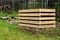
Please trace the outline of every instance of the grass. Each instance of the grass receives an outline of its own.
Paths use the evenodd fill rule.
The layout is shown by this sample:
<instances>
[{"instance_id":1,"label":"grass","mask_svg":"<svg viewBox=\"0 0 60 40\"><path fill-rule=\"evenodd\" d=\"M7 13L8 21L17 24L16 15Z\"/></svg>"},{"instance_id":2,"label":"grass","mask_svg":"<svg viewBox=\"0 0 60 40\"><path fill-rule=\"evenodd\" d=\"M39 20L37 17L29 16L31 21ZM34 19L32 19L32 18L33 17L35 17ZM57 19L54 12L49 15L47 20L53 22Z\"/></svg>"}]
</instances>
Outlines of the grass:
<instances>
[{"instance_id":1,"label":"grass","mask_svg":"<svg viewBox=\"0 0 60 40\"><path fill-rule=\"evenodd\" d=\"M53 36L52 38L52 35L51 36L50 38L49 35L45 36L46 34L50 34L46 31L45 32L42 36L42 34L31 34L31 33L26 31L18 30L18 25L16 24L9 24L5 21L4 20L0 20L0 40L60 40L60 36ZM12 16L17 16L17 13L13 14L7 14L8 15L6 16L10 18ZM55 33L58 34L58 31L57 33L58 30L52 30L51 35L52 34L54 34ZM5 13L0 13L0 17L5 16L6 14L5 15L3 14ZM59 32L60 32L60 31L59 31ZM53 33L52 33L52 32L53 32Z\"/></svg>"},{"instance_id":2,"label":"grass","mask_svg":"<svg viewBox=\"0 0 60 40\"><path fill-rule=\"evenodd\" d=\"M0 20L0 40L33 40L33 39L36 40L39 39L39 36L38 35L36 36L36 35L32 35L29 33L28 32L18 31L17 25L11 25L7 23L5 21ZM3 24L2 23L3 23ZM29 34L30 34L30 35Z\"/></svg>"},{"instance_id":3,"label":"grass","mask_svg":"<svg viewBox=\"0 0 60 40\"><path fill-rule=\"evenodd\" d=\"M0 17L9 17L10 18L12 16L17 16L18 14L18 12L8 13L3 11L1 12L0 10Z\"/></svg>"}]
</instances>

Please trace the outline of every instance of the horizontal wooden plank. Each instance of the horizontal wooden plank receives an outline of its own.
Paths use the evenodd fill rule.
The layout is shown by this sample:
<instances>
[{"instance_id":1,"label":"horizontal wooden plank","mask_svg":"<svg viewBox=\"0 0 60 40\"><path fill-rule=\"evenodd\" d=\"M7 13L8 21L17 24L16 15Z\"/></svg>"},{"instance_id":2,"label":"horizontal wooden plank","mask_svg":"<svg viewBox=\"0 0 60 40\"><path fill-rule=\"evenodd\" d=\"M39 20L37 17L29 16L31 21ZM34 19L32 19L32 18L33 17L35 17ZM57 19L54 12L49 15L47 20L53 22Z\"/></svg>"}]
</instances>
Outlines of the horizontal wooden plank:
<instances>
[{"instance_id":1,"label":"horizontal wooden plank","mask_svg":"<svg viewBox=\"0 0 60 40\"><path fill-rule=\"evenodd\" d=\"M26 23L35 24L39 24L39 21L29 21L25 20L21 20L18 22Z\"/></svg>"},{"instance_id":2,"label":"horizontal wooden plank","mask_svg":"<svg viewBox=\"0 0 60 40\"><path fill-rule=\"evenodd\" d=\"M55 25L40 25L42 26L35 25L23 24L18 24L21 26L28 27L39 28L52 28L57 26Z\"/></svg>"},{"instance_id":3,"label":"horizontal wooden plank","mask_svg":"<svg viewBox=\"0 0 60 40\"><path fill-rule=\"evenodd\" d=\"M28 9L26 10L19 10L19 12L55 12L55 9Z\"/></svg>"},{"instance_id":4,"label":"horizontal wooden plank","mask_svg":"<svg viewBox=\"0 0 60 40\"><path fill-rule=\"evenodd\" d=\"M39 26L39 28L52 28L57 26L55 25L41 25L43 26Z\"/></svg>"},{"instance_id":5,"label":"horizontal wooden plank","mask_svg":"<svg viewBox=\"0 0 60 40\"><path fill-rule=\"evenodd\" d=\"M25 23L36 24L55 24L57 22L53 21L29 21L25 20L21 20L18 22Z\"/></svg>"},{"instance_id":6,"label":"horizontal wooden plank","mask_svg":"<svg viewBox=\"0 0 60 40\"><path fill-rule=\"evenodd\" d=\"M39 9L40 12L56 12L56 10L54 9Z\"/></svg>"},{"instance_id":7,"label":"horizontal wooden plank","mask_svg":"<svg viewBox=\"0 0 60 40\"><path fill-rule=\"evenodd\" d=\"M49 20L47 19L52 20L54 19L55 20L57 18L53 17L42 17L38 19L43 20Z\"/></svg>"},{"instance_id":8,"label":"horizontal wooden plank","mask_svg":"<svg viewBox=\"0 0 60 40\"><path fill-rule=\"evenodd\" d=\"M39 13L30 13L32 14L29 13L27 14L18 14L21 16L40 16Z\"/></svg>"},{"instance_id":9,"label":"horizontal wooden plank","mask_svg":"<svg viewBox=\"0 0 60 40\"><path fill-rule=\"evenodd\" d=\"M20 17L20 19L28 19L32 20L30 19L35 20L39 20L38 16L37 18L29 17Z\"/></svg>"},{"instance_id":10,"label":"horizontal wooden plank","mask_svg":"<svg viewBox=\"0 0 60 40\"><path fill-rule=\"evenodd\" d=\"M24 19L33 20L55 20L55 17L20 17L20 19Z\"/></svg>"},{"instance_id":11,"label":"horizontal wooden plank","mask_svg":"<svg viewBox=\"0 0 60 40\"><path fill-rule=\"evenodd\" d=\"M39 9L28 9L26 10L19 10L19 12L39 12Z\"/></svg>"},{"instance_id":12,"label":"horizontal wooden plank","mask_svg":"<svg viewBox=\"0 0 60 40\"><path fill-rule=\"evenodd\" d=\"M40 21L41 24L56 24L56 21Z\"/></svg>"},{"instance_id":13,"label":"horizontal wooden plank","mask_svg":"<svg viewBox=\"0 0 60 40\"><path fill-rule=\"evenodd\" d=\"M29 13L27 14L18 14L21 16L55 16L55 13L30 13L32 14Z\"/></svg>"},{"instance_id":14,"label":"horizontal wooden plank","mask_svg":"<svg viewBox=\"0 0 60 40\"><path fill-rule=\"evenodd\" d=\"M30 27L39 28L39 25L35 25L23 24L18 24L21 26Z\"/></svg>"},{"instance_id":15,"label":"horizontal wooden plank","mask_svg":"<svg viewBox=\"0 0 60 40\"><path fill-rule=\"evenodd\" d=\"M55 16L57 14L53 13L41 13L40 16Z\"/></svg>"}]
</instances>

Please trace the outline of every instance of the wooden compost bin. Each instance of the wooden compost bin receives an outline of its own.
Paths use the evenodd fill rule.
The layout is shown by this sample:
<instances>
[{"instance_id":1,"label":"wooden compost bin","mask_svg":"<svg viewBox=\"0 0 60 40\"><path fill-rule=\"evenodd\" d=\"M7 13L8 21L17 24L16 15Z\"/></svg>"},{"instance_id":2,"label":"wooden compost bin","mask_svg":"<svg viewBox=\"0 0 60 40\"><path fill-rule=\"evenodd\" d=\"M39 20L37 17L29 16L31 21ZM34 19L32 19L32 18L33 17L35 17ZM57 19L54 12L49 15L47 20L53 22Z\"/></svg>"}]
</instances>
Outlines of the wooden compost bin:
<instances>
[{"instance_id":1,"label":"wooden compost bin","mask_svg":"<svg viewBox=\"0 0 60 40\"><path fill-rule=\"evenodd\" d=\"M19 10L19 17L20 15L19 20L20 18L19 23L20 27L26 27L39 28L51 28L56 27L56 14L55 16L56 12L55 14L55 9L29 9L27 10Z\"/></svg>"}]
</instances>

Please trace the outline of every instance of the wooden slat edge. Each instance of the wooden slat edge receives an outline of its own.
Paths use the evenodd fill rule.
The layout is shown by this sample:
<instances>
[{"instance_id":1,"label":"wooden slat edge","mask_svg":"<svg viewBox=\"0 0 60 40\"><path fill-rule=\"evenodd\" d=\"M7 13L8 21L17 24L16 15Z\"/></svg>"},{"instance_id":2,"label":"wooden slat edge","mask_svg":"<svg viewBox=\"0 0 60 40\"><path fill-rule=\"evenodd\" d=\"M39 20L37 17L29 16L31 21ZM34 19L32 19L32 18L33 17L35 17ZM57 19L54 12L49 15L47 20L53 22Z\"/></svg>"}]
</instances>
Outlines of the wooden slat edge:
<instances>
[{"instance_id":1,"label":"wooden slat edge","mask_svg":"<svg viewBox=\"0 0 60 40\"><path fill-rule=\"evenodd\" d=\"M42 13L39 15L44 16L55 16L57 14L53 13Z\"/></svg>"},{"instance_id":2,"label":"wooden slat edge","mask_svg":"<svg viewBox=\"0 0 60 40\"><path fill-rule=\"evenodd\" d=\"M24 24L20 24L18 25L23 26L30 27L39 28L39 26L38 25L34 25Z\"/></svg>"},{"instance_id":3,"label":"wooden slat edge","mask_svg":"<svg viewBox=\"0 0 60 40\"><path fill-rule=\"evenodd\" d=\"M39 12L39 9L28 9L26 10L19 10L19 12Z\"/></svg>"},{"instance_id":4,"label":"wooden slat edge","mask_svg":"<svg viewBox=\"0 0 60 40\"><path fill-rule=\"evenodd\" d=\"M33 20L53 20L54 19L55 21L55 17L20 17L20 19L26 19L30 20L28 19Z\"/></svg>"},{"instance_id":5,"label":"wooden slat edge","mask_svg":"<svg viewBox=\"0 0 60 40\"><path fill-rule=\"evenodd\" d=\"M44 25L40 26L34 25L22 24L18 24L21 26L28 27L39 28L52 28L57 26L55 25Z\"/></svg>"},{"instance_id":6,"label":"wooden slat edge","mask_svg":"<svg viewBox=\"0 0 60 40\"><path fill-rule=\"evenodd\" d=\"M53 9L29 9L25 10L19 10L19 12L55 12L57 10Z\"/></svg>"},{"instance_id":7,"label":"wooden slat edge","mask_svg":"<svg viewBox=\"0 0 60 40\"><path fill-rule=\"evenodd\" d=\"M21 16L55 16L55 13L39 13L41 14L37 13L30 13L32 14L29 13L27 14L18 14Z\"/></svg>"},{"instance_id":8,"label":"wooden slat edge","mask_svg":"<svg viewBox=\"0 0 60 40\"><path fill-rule=\"evenodd\" d=\"M39 9L40 12L56 12L56 10L54 9Z\"/></svg>"},{"instance_id":9,"label":"wooden slat edge","mask_svg":"<svg viewBox=\"0 0 60 40\"><path fill-rule=\"evenodd\" d=\"M29 21L25 20L21 20L18 22L25 23L36 24L56 24L56 21Z\"/></svg>"},{"instance_id":10,"label":"wooden slat edge","mask_svg":"<svg viewBox=\"0 0 60 40\"><path fill-rule=\"evenodd\" d=\"M41 16L37 13L33 13L35 14L31 13L32 14L29 13L27 14L18 14L21 16Z\"/></svg>"},{"instance_id":11,"label":"wooden slat edge","mask_svg":"<svg viewBox=\"0 0 60 40\"><path fill-rule=\"evenodd\" d=\"M41 25L43 26L39 26L39 28L53 28L57 26L55 25Z\"/></svg>"}]
</instances>

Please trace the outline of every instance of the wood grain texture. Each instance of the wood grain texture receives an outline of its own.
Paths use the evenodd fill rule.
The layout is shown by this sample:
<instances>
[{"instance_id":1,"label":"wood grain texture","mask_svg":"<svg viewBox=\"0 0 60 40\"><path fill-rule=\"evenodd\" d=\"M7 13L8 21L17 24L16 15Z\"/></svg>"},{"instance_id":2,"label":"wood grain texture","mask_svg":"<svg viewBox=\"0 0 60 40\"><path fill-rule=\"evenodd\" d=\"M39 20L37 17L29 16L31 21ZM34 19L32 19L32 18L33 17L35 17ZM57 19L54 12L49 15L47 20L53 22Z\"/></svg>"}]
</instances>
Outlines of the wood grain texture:
<instances>
[{"instance_id":1,"label":"wood grain texture","mask_svg":"<svg viewBox=\"0 0 60 40\"><path fill-rule=\"evenodd\" d=\"M40 28L51 28L56 27L56 23L55 25L44 25L38 27Z\"/></svg>"},{"instance_id":2,"label":"wood grain texture","mask_svg":"<svg viewBox=\"0 0 60 40\"><path fill-rule=\"evenodd\" d=\"M26 14L18 14L21 16L40 16L40 14L38 13L26 13L28 14L24 13Z\"/></svg>"},{"instance_id":3,"label":"wood grain texture","mask_svg":"<svg viewBox=\"0 0 60 40\"><path fill-rule=\"evenodd\" d=\"M30 27L39 28L39 25L35 25L23 24L18 24L21 26Z\"/></svg>"},{"instance_id":4,"label":"wood grain texture","mask_svg":"<svg viewBox=\"0 0 60 40\"><path fill-rule=\"evenodd\" d=\"M40 16L55 16L55 13L41 13Z\"/></svg>"},{"instance_id":5,"label":"wood grain texture","mask_svg":"<svg viewBox=\"0 0 60 40\"><path fill-rule=\"evenodd\" d=\"M20 19L24 19L31 20L55 20L55 17L20 17Z\"/></svg>"},{"instance_id":6,"label":"wood grain texture","mask_svg":"<svg viewBox=\"0 0 60 40\"><path fill-rule=\"evenodd\" d=\"M20 20L19 23L25 23L36 24L56 24L56 22L54 21L30 21L24 20Z\"/></svg>"},{"instance_id":7,"label":"wood grain texture","mask_svg":"<svg viewBox=\"0 0 60 40\"><path fill-rule=\"evenodd\" d=\"M23 14L23 13L18 15L23 16L55 16L55 13L27 13Z\"/></svg>"},{"instance_id":8,"label":"wood grain texture","mask_svg":"<svg viewBox=\"0 0 60 40\"><path fill-rule=\"evenodd\" d=\"M23 24L18 24L21 26L28 27L39 28L49 28L56 27L56 25L42 25L38 26L40 25L35 25Z\"/></svg>"},{"instance_id":9,"label":"wood grain texture","mask_svg":"<svg viewBox=\"0 0 60 40\"><path fill-rule=\"evenodd\" d=\"M55 12L55 9L28 9L26 10L19 10L19 12Z\"/></svg>"},{"instance_id":10,"label":"wood grain texture","mask_svg":"<svg viewBox=\"0 0 60 40\"><path fill-rule=\"evenodd\" d=\"M40 12L55 12L57 10L53 9L39 9Z\"/></svg>"},{"instance_id":11,"label":"wood grain texture","mask_svg":"<svg viewBox=\"0 0 60 40\"><path fill-rule=\"evenodd\" d=\"M20 15L19 20L19 25L22 26L27 27L40 28L49 28L56 27L56 13L55 15L56 10L54 9L29 9L27 10L19 10L19 17ZM34 20L34 21L33 22L33 20ZM37 21L36 22L36 20L37 20ZM39 21L38 22L38 20L39 20ZM44 20L44 21L43 22L43 20ZM49 20L50 20L50 21L49 22Z\"/></svg>"}]
</instances>

